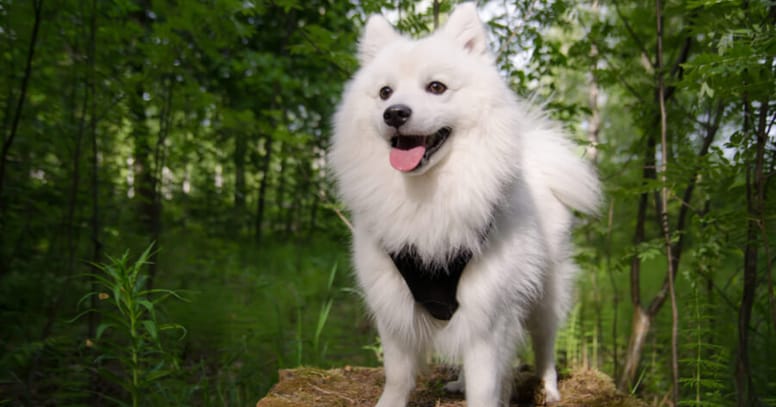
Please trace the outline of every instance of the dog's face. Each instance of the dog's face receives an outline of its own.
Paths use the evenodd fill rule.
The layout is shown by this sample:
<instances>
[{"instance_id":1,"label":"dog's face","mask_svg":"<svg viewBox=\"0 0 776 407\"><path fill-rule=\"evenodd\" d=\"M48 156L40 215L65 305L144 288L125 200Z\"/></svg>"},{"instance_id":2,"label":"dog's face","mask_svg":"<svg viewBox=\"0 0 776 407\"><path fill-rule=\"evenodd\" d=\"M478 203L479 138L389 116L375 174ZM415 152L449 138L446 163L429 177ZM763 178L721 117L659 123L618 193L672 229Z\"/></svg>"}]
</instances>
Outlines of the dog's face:
<instances>
[{"instance_id":1,"label":"dog's face","mask_svg":"<svg viewBox=\"0 0 776 407\"><path fill-rule=\"evenodd\" d=\"M356 120L363 119L370 130L361 137L377 137L385 144L389 162L394 169L409 175L420 175L442 162L449 153L455 137L462 137L481 120L488 101L482 100L489 95L476 85L482 82L483 67L487 67L485 77L495 70L486 48L486 34L473 4L466 4L457 8L442 28L433 34L420 40L410 40L399 35L384 18L377 16L370 17L359 45L360 70L352 90L363 103L354 114L367 115ZM362 140L369 143L375 140Z\"/></svg>"}]
</instances>

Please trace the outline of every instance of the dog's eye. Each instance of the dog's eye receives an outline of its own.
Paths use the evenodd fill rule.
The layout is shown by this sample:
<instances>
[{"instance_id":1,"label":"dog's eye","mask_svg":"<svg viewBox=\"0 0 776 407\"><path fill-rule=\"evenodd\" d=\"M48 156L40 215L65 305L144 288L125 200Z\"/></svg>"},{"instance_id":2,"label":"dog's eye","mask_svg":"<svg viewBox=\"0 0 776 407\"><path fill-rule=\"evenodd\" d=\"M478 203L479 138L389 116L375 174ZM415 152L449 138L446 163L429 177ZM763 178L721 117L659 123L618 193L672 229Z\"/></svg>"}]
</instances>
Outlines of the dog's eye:
<instances>
[{"instance_id":1,"label":"dog's eye","mask_svg":"<svg viewBox=\"0 0 776 407\"><path fill-rule=\"evenodd\" d=\"M393 91L390 87L386 86L385 86L381 88L379 92L379 96L382 100L386 100L392 95Z\"/></svg>"},{"instance_id":2,"label":"dog's eye","mask_svg":"<svg viewBox=\"0 0 776 407\"><path fill-rule=\"evenodd\" d=\"M447 89L446 85L440 82L436 81L432 81L427 85L426 90L428 92L436 95L440 95L444 93Z\"/></svg>"}]
</instances>

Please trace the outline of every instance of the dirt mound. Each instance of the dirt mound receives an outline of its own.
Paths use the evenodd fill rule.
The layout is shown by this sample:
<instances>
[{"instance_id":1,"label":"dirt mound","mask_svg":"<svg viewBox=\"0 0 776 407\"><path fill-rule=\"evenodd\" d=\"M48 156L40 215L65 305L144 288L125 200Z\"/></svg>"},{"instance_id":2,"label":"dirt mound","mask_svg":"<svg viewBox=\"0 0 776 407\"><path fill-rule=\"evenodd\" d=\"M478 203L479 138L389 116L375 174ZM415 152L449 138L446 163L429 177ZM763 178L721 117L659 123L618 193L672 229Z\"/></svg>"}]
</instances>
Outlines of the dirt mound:
<instances>
[{"instance_id":1,"label":"dirt mound","mask_svg":"<svg viewBox=\"0 0 776 407\"><path fill-rule=\"evenodd\" d=\"M382 368L349 367L327 370L308 368L281 370L279 381L262 400L258 402L257 407L363 406L373 406L379 397L384 379ZM603 373L592 370L578 370L560 379L559 388L563 398L559 406L596 407L600 406L631 407L646 407L645 403L633 397L617 392L611 379ZM409 407L460 407L465 406L462 395L448 394L441 389L446 382L454 379L456 374L453 369L440 366L433 368L419 378L417 387L411 396ZM544 396L539 385L539 380L529 372L522 370L516 373L515 383L516 389L512 406L526 406L543 405Z\"/></svg>"}]
</instances>

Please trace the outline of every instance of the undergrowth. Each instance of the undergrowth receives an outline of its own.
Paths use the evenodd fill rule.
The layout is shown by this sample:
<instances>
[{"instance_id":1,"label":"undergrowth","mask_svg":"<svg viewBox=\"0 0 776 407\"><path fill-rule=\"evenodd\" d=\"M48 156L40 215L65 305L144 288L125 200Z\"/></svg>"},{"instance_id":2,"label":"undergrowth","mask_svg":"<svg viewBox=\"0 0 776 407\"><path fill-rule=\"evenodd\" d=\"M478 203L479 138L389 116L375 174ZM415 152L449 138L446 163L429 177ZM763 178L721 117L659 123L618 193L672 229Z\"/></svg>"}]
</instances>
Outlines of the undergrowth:
<instances>
[{"instance_id":1,"label":"undergrowth","mask_svg":"<svg viewBox=\"0 0 776 407\"><path fill-rule=\"evenodd\" d=\"M172 322L164 322L159 314L169 298L183 299L176 291L160 288L147 290L148 274L143 271L148 263L154 245L150 245L134 262L130 262L128 252L117 258L110 258L110 263L95 265L97 271L86 276L94 281L96 290L88 293L79 300L79 306L85 304L92 296L100 299L100 306L82 312L75 320L88 313L96 313L100 322L96 327L94 337L86 339L86 346L93 349L96 356L88 365L105 383L122 390L121 395L100 392L99 396L121 405L137 406L155 404L152 400L159 399L165 400L166 386L163 385L166 378L180 372L180 361L171 350L177 341L181 341L185 336L186 330L182 325ZM179 334L177 340L168 335L169 330Z\"/></svg>"},{"instance_id":2,"label":"undergrowth","mask_svg":"<svg viewBox=\"0 0 776 407\"><path fill-rule=\"evenodd\" d=\"M24 292L50 291L57 296L58 313L51 326L29 317L46 315L44 310L20 303L3 305L3 320L25 322L8 328L0 338L4 351L0 357L0 405L78 405L93 404L131 406L184 405L213 406L254 405L277 380L277 370L305 365L325 368L347 364L373 365L377 363L371 352L362 348L375 339L359 299L352 292L346 241L267 242L259 246L251 242L208 237L205 233L192 229L165 234L158 244L158 269L153 290L146 290L150 250L139 242L127 241L118 256L97 267L83 265L90 270L88 278L49 279L44 272L9 276L3 289L24 300ZM89 314L100 315L93 336L88 335L87 323ZM41 329L55 332L36 340ZM88 309L92 297L98 300L96 309Z\"/></svg>"}]
</instances>

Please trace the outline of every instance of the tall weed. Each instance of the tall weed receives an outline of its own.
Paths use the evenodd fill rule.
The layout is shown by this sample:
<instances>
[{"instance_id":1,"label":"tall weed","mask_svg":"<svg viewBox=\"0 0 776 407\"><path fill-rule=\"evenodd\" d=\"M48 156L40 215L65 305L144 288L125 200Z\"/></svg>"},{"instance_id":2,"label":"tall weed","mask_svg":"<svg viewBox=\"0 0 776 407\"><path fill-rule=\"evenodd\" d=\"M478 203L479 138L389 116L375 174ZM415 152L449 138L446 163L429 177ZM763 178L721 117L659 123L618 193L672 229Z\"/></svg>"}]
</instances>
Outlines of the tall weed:
<instances>
[{"instance_id":1,"label":"tall weed","mask_svg":"<svg viewBox=\"0 0 776 407\"><path fill-rule=\"evenodd\" d=\"M171 298L184 300L177 292L166 289L146 289L148 276L144 271L154 245L150 245L134 262L130 262L128 251L118 258L110 258L110 263L95 265L96 272L87 274L95 283L96 289L82 297L78 304L84 304L87 299L96 296L100 301L98 308L85 310L78 317L91 312L97 313L100 321L95 330L95 337L87 339L86 345L94 350L97 356L91 364L100 379L124 391L119 395L100 394L105 398L113 401L119 405L130 405L134 407L154 404L155 400L169 396L161 382L179 371L179 362L170 345L185 336L186 330L181 324L162 322L160 306Z\"/></svg>"}]
</instances>

